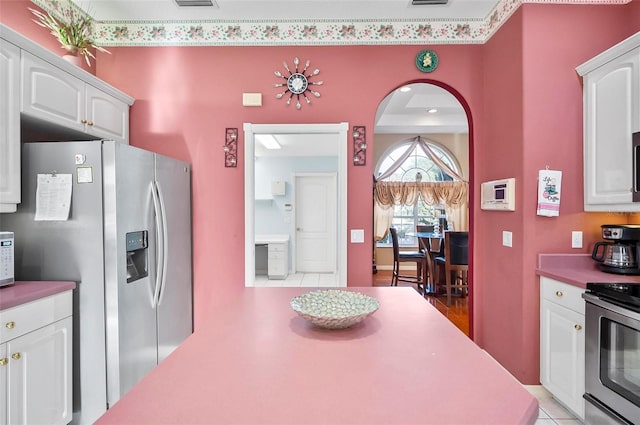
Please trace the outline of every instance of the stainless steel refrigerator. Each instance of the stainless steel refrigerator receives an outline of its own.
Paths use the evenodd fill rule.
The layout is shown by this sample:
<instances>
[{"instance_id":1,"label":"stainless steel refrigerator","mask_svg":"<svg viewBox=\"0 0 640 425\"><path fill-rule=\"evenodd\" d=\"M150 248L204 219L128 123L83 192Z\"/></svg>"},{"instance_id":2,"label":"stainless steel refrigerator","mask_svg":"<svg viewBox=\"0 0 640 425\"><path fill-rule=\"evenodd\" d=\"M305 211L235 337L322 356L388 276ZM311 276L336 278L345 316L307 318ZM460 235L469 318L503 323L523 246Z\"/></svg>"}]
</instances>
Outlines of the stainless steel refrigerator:
<instances>
[{"instance_id":1,"label":"stainless steel refrigerator","mask_svg":"<svg viewBox=\"0 0 640 425\"><path fill-rule=\"evenodd\" d=\"M16 280L72 280L78 283L74 292L73 385L74 408L73 423L92 423L190 335L193 329L192 298L191 189L190 165L164 156L112 141L23 143L22 203L15 214L2 214L2 227L15 232ZM47 200L38 182L38 176L72 177L70 210L67 220L35 221L37 194L40 211Z\"/></svg>"}]
</instances>

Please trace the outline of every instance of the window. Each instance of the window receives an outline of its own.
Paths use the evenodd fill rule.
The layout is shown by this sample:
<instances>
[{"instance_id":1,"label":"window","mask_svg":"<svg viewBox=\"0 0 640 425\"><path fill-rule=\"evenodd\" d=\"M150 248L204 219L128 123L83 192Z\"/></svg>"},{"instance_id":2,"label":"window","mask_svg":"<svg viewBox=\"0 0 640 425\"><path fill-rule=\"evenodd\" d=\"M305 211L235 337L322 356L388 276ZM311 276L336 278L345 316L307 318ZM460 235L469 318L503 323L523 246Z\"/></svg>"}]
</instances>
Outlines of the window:
<instances>
[{"instance_id":1,"label":"window","mask_svg":"<svg viewBox=\"0 0 640 425\"><path fill-rule=\"evenodd\" d=\"M398 230L398 238L400 246L417 246L417 239L406 235L406 233L415 231L415 226L420 224L429 225L444 223L445 215L444 205L428 205L421 199L414 205L398 205L394 207L394 216L391 225ZM424 182L429 181L453 181L452 177L447 174L428 157L420 147L416 145L412 152L392 175L385 179L385 181L397 181L414 182L420 173L419 179ZM375 175L381 175L395 164L406 152L411 143L404 143L394 147L379 160ZM432 143L428 143L429 147L437 156L443 162L454 171L458 172L459 168L449 154L442 148ZM378 243L381 245L391 245L390 234L384 239Z\"/></svg>"}]
</instances>

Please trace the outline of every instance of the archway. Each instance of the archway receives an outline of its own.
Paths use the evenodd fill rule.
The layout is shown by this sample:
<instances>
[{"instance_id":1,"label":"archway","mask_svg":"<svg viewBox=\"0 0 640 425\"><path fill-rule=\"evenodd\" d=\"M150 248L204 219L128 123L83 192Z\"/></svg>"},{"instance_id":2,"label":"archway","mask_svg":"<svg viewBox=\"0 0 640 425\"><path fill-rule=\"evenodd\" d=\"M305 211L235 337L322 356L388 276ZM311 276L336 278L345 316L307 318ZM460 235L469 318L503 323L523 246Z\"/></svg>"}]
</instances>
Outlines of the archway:
<instances>
[{"instance_id":1,"label":"archway","mask_svg":"<svg viewBox=\"0 0 640 425\"><path fill-rule=\"evenodd\" d=\"M469 182L469 210L468 215L469 245L469 286L468 309L468 334L473 339L473 310L475 286L473 280L474 236L474 220L473 207L474 203L473 158L474 136L472 116L469 105L462 95L452 87L439 81L425 79L410 81L394 89L381 101L376 115L374 135L375 139L373 155L376 166L382 155L395 141L404 140L408 137L420 135L434 141L455 155L463 167L465 179ZM459 149L451 145L464 140L465 149ZM463 137L458 136L464 133Z\"/></svg>"}]
</instances>

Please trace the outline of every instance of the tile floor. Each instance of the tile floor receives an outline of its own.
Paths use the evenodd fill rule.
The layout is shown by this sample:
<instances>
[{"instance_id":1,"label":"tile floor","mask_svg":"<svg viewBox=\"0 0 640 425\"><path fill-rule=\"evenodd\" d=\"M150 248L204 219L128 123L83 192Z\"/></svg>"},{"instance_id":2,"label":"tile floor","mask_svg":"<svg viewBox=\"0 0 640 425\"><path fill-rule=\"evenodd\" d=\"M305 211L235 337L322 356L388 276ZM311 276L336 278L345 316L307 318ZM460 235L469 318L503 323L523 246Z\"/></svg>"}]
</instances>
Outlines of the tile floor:
<instances>
[{"instance_id":1,"label":"tile floor","mask_svg":"<svg viewBox=\"0 0 640 425\"><path fill-rule=\"evenodd\" d=\"M534 423L537 425L552 425L556 424L561 425L577 425L583 423L557 402L545 388L540 385L525 385L524 387L533 395L538 399L540 408L538 420Z\"/></svg>"},{"instance_id":2,"label":"tile floor","mask_svg":"<svg viewBox=\"0 0 640 425\"><path fill-rule=\"evenodd\" d=\"M289 274L286 279L270 279L265 275L256 275L255 280L255 286L260 287L308 287L312 288L335 287L337 286L337 275L334 273L296 273L294 274Z\"/></svg>"}]
</instances>

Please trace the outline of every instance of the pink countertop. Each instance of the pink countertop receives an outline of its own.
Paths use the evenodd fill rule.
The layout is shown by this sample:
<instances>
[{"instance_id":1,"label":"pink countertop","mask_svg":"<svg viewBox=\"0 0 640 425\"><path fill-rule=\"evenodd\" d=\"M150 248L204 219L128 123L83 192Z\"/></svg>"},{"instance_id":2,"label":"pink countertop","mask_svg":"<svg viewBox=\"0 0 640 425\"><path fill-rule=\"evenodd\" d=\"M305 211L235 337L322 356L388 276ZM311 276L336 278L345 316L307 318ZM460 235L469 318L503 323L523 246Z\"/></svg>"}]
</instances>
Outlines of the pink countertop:
<instances>
[{"instance_id":1,"label":"pink countertop","mask_svg":"<svg viewBox=\"0 0 640 425\"><path fill-rule=\"evenodd\" d=\"M586 289L586 282L615 283L636 283L640 284L640 276L623 275L603 272L598 268L597 262L593 260L589 254L539 254L538 261L538 267L536 270L537 275L548 277Z\"/></svg>"},{"instance_id":2,"label":"pink countertop","mask_svg":"<svg viewBox=\"0 0 640 425\"><path fill-rule=\"evenodd\" d=\"M333 331L313 327L290 308L290 299L310 288L246 288L237 301L212 313L210 318L173 353L99 419L97 424L438 424L534 424L538 415L538 402L522 385L411 288L369 287L352 289L376 297L380 302L379 310L363 322L349 329Z\"/></svg>"},{"instance_id":3,"label":"pink countertop","mask_svg":"<svg viewBox=\"0 0 640 425\"><path fill-rule=\"evenodd\" d=\"M0 288L0 310L2 310L19 305L68 290L72 290L76 287L76 283L71 281L18 281L11 285Z\"/></svg>"}]
</instances>

